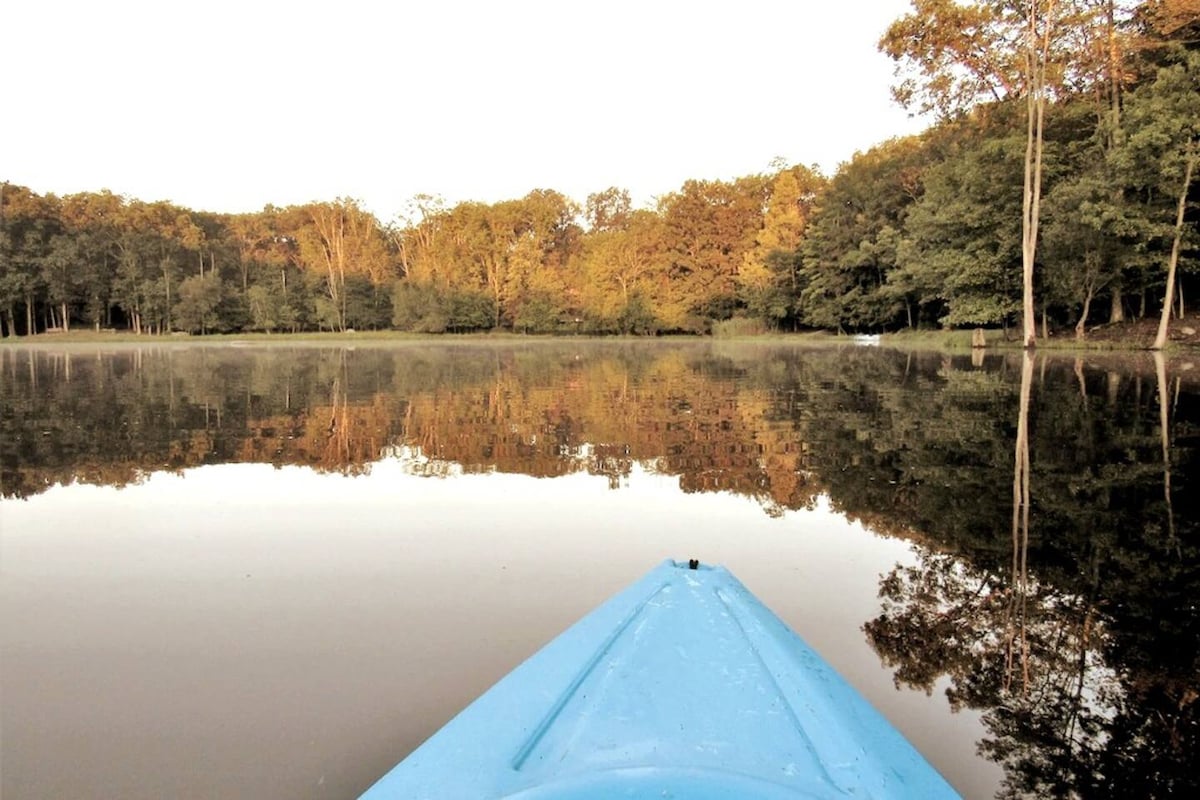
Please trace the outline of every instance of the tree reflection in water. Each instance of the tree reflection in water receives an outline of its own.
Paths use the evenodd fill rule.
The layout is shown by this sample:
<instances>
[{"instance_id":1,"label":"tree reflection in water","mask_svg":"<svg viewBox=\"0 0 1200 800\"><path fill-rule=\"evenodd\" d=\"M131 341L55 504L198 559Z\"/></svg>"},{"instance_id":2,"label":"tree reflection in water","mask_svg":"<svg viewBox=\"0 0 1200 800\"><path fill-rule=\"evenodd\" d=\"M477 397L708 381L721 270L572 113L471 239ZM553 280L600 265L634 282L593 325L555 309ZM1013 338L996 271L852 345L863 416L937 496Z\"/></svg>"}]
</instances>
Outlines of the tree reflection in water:
<instances>
[{"instance_id":1,"label":"tree reflection in water","mask_svg":"<svg viewBox=\"0 0 1200 800\"><path fill-rule=\"evenodd\" d=\"M730 492L755 499L769 515L813 507L818 500L881 534L911 540L919 558L881 578L882 612L864 625L867 637L901 684L930 692L944 684L951 707L980 709L989 733L979 748L1006 768L1006 796L1159 796L1196 794L1200 783L1197 703L1200 668L1200 515L1195 492L1200 390L1181 357L1101 362L987 354L964 357L857 348L811 351L782 346L583 344L487 345L463 344L371 348L138 348L111 352L0 348L0 495L26 498L60 482L124 485L150 472L233 462L292 464L355 475L387 457L424 476L496 471L547 477L586 472L620 491L635 467L675 477L687 492Z\"/></svg>"},{"instance_id":2,"label":"tree reflection in water","mask_svg":"<svg viewBox=\"0 0 1200 800\"><path fill-rule=\"evenodd\" d=\"M1148 432L1138 425L1112 443L1131 448L1124 465L1097 458L1092 469L1073 475L1060 470L1065 429L1038 432L1039 450L1030 458L1030 400L1035 358L1023 355L1012 474L1011 554L1006 570L998 558L922 546L917 566L898 566L881 579L882 614L864 625L869 641L894 673L895 683L931 692L943 678L952 709L979 709L989 735L978 745L981 753L1006 768L1002 797L1160 797L1193 795L1197 787L1197 686L1200 665L1195 597L1199 586L1195 522L1190 522L1187 551L1177 532L1171 489L1170 427L1164 359L1155 358L1162 464L1161 506L1139 491L1140 505L1118 518L1077 531L1054 525L1063 491L1078 502L1120 503L1143 480ZM1076 368L1083 406L1074 420L1080 434L1093 410L1081 368ZM1075 562L1039 565L1040 557L1073 551ZM1057 415L1040 415L1054 425L1063 420L1060 395ZM1039 480L1052 490L1039 499ZM1135 380L1135 395L1140 402L1141 384Z\"/></svg>"}]
</instances>

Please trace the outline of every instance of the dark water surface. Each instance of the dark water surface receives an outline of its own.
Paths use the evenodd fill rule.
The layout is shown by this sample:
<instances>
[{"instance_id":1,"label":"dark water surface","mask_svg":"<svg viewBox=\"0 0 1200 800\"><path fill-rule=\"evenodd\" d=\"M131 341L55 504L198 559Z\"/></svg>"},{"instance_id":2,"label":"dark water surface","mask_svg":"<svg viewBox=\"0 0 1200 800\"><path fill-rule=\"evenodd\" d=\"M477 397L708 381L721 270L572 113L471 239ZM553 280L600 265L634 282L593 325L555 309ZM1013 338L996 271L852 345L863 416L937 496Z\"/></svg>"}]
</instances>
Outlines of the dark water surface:
<instances>
[{"instance_id":1,"label":"dark water surface","mask_svg":"<svg viewBox=\"0 0 1200 800\"><path fill-rule=\"evenodd\" d=\"M1194 797L1199 789L1200 515L1196 500L1200 386L1185 362L1071 360L994 354L981 359L858 348L805 350L773 345L560 343L410 344L351 348L197 346L0 349L0 795L4 798L353 798L474 697L588 610L668 556L724 563L894 722L965 796Z\"/></svg>"}]
</instances>

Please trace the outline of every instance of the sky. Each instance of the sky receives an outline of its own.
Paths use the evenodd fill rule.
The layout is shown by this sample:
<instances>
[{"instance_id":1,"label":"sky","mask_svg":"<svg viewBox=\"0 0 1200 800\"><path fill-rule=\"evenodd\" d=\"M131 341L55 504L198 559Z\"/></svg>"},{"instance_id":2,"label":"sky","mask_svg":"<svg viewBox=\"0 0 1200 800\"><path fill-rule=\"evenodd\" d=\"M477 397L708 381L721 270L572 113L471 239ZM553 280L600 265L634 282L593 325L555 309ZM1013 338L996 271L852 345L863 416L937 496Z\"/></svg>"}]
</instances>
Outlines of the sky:
<instances>
[{"instance_id":1,"label":"sky","mask_svg":"<svg viewBox=\"0 0 1200 800\"><path fill-rule=\"evenodd\" d=\"M354 197L385 222L404 214L415 194L439 195L448 203L516 199L537 188L557 190L581 203L592 193L614 185L629 190L636 205L646 205L690 179L727 179L768 171L773 160L818 166L829 175L855 152L926 126L891 101L892 63L875 48L888 23L908 10L908 0L741 0L734 2L643 0L426 0L422 2L213 0L203 3L134 0L9 2L3 13L5 76L0 126L0 178L44 194L108 190L143 200L168 200L196 210L238 212L343 197Z\"/></svg>"}]
</instances>

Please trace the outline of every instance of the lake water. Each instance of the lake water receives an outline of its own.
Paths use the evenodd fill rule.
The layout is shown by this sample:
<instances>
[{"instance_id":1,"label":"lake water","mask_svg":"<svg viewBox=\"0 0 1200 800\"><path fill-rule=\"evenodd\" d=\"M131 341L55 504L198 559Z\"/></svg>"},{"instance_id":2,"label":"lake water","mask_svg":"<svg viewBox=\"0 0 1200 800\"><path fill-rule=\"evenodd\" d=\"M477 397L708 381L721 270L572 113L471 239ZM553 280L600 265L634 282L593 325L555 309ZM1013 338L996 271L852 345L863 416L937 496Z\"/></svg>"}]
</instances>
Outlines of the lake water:
<instances>
[{"instance_id":1,"label":"lake water","mask_svg":"<svg viewBox=\"0 0 1200 800\"><path fill-rule=\"evenodd\" d=\"M665 558L696 558L728 567L887 716L964 796L1188 796L1199 790L1200 516L1196 496L1200 387L1186 359L1075 360L993 353L976 358L849 347L811 350L764 344L539 341L490 344L472 340L333 348L316 346L0 347L0 796L22 798L353 798L487 687L590 609Z\"/></svg>"}]
</instances>

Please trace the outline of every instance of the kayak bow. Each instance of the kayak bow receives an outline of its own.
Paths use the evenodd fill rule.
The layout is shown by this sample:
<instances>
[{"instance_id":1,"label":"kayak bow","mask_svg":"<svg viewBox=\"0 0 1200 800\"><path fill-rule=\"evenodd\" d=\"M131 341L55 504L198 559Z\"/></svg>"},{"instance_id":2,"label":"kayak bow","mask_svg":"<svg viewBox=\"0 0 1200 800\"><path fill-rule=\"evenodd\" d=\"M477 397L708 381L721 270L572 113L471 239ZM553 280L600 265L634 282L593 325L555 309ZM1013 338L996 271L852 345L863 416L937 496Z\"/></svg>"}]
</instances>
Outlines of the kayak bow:
<instances>
[{"instance_id":1,"label":"kayak bow","mask_svg":"<svg viewBox=\"0 0 1200 800\"><path fill-rule=\"evenodd\" d=\"M817 654L722 567L667 561L583 618L486 692L368 790L362 800L477 798L701 798L952 798L958 795L915 749Z\"/></svg>"}]
</instances>

